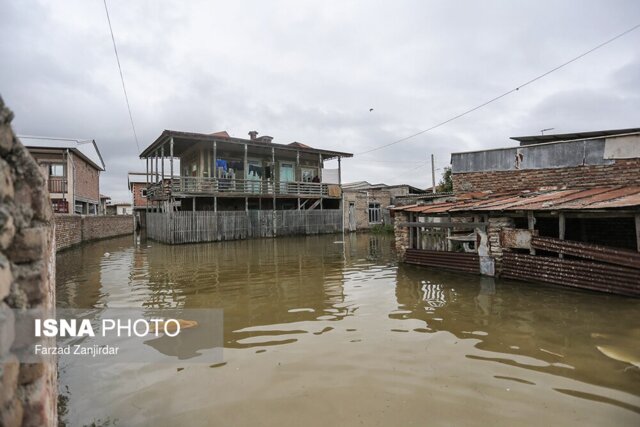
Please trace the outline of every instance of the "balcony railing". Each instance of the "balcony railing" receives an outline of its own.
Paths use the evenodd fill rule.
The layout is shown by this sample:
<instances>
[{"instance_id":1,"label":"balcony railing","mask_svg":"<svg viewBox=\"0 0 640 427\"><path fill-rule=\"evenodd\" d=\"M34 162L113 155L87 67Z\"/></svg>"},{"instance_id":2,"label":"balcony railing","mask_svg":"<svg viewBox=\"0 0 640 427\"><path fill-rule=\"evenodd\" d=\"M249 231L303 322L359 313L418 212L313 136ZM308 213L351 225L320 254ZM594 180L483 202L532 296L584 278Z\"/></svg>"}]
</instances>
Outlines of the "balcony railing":
<instances>
[{"instance_id":1,"label":"balcony railing","mask_svg":"<svg viewBox=\"0 0 640 427\"><path fill-rule=\"evenodd\" d=\"M49 193L66 193L67 191L67 180L65 179L53 178L49 178L48 183L48 187Z\"/></svg>"},{"instance_id":2,"label":"balcony railing","mask_svg":"<svg viewBox=\"0 0 640 427\"><path fill-rule=\"evenodd\" d=\"M330 194L329 188L332 184L307 182L276 182L257 180L214 178L209 177L178 177L172 181L166 180L163 185L159 183L150 185L148 191L149 199L160 199L170 196L209 195L213 196L218 195L267 196L281 196L286 195L291 196L314 197L330 196L339 197L339 194Z\"/></svg>"}]
</instances>

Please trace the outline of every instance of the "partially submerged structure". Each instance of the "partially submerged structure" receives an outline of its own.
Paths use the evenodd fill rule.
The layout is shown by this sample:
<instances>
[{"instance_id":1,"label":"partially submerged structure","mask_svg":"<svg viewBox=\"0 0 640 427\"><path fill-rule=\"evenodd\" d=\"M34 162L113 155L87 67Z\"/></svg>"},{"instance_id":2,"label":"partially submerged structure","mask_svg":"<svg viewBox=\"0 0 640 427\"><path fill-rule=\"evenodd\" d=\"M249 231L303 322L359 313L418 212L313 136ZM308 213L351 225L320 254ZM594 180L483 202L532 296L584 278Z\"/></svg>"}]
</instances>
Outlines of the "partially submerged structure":
<instances>
[{"instance_id":1,"label":"partially submerged structure","mask_svg":"<svg viewBox=\"0 0 640 427\"><path fill-rule=\"evenodd\" d=\"M249 132L249 139L231 137L227 132L205 134L165 130L154 142L141 153L141 158L146 160L146 196L148 207L146 214L147 233L149 237L167 243L199 242L292 234L308 234L340 231L342 226L341 158L353 156L349 153L313 148L301 143L277 144L268 136L258 137L256 131ZM337 169L325 169L325 161L337 159Z\"/></svg>"},{"instance_id":2,"label":"partially submerged structure","mask_svg":"<svg viewBox=\"0 0 640 427\"><path fill-rule=\"evenodd\" d=\"M93 139L84 140L63 138L18 135L20 140L37 162L46 180L54 213L72 213L90 215L96 215L100 213L100 203L99 182L100 172L105 171L105 165L96 143Z\"/></svg>"},{"instance_id":3,"label":"partially submerged structure","mask_svg":"<svg viewBox=\"0 0 640 427\"><path fill-rule=\"evenodd\" d=\"M640 128L583 133L512 138L520 142L518 147L452 154L452 167L455 195L437 199L430 203L411 205L397 208L395 226L397 246L405 262L517 279L535 280L602 291L640 296Z\"/></svg>"},{"instance_id":4,"label":"partially submerged structure","mask_svg":"<svg viewBox=\"0 0 640 427\"><path fill-rule=\"evenodd\" d=\"M345 213L344 220L345 228L349 231L367 230L376 225L391 224L390 207L394 206L399 198L403 197L423 195L426 191L406 184L392 185L387 185L383 183L375 184L371 184L366 181L358 181L360 182L347 183L342 186L344 193Z\"/></svg>"}]
</instances>

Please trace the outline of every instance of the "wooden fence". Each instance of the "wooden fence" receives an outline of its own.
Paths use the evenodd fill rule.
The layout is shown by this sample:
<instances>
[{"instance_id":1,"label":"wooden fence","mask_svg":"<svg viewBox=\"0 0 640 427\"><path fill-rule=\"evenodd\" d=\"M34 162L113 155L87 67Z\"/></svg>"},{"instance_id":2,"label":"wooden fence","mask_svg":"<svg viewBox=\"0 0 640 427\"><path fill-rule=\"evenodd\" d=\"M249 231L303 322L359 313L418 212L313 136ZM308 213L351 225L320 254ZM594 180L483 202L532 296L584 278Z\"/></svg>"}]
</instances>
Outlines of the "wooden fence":
<instances>
[{"instance_id":1,"label":"wooden fence","mask_svg":"<svg viewBox=\"0 0 640 427\"><path fill-rule=\"evenodd\" d=\"M235 212L189 211L165 213L147 213L147 237L160 242L174 244L234 240L279 236L336 233L342 231L342 210L326 210L319 210L283 211L259 210Z\"/></svg>"}]
</instances>

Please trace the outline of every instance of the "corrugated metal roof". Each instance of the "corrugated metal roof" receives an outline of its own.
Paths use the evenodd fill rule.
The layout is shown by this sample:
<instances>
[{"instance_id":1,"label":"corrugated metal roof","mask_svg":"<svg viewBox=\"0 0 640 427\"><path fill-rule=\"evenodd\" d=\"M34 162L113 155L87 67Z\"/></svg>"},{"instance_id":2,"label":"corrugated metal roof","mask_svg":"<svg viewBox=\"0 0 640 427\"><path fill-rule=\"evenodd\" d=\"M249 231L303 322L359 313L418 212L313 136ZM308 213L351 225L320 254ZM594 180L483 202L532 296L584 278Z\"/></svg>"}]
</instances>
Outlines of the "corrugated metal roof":
<instances>
[{"instance_id":1,"label":"corrugated metal roof","mask_svg":"<svg viewBox=\"0 0 640 427\"><path fill-rule=\"evenodd\" d=\"M624 129L605 130L557 134L550 134L526 136L510 137L510 139L518 141L523 145L526 145L542 143L559 141L578 140L590 138L604 137L618 135L634 133L640 133L640 128L626 128Z\"/></svg>"},{"instance_id":2,"label":"corrugated metal roof","mask_svg":"<svg viewBox=\"0 0 640 427\"><path fill-rule=\"evenodd\" d=\"M445 201L430 204L405 206L394 209L402 211L433 214L474 211L533 211L614 209L636 207L640 207L640 186L597 187L588 189L551 189L536 191L528 191L497 193L467 193L453 196Z\"/></svg>"},{"instance_id":3,"label":"corrugated metal roof","mask_svg":"<svg viewBox=\"0 0 640 427\"><path fill-rule=\"evenodd\" d=\"M42 148L65 149L72 150L89 162L99 170L105 170L105 165L95 141L91 139L85 140L67 138L45 137L37 136L19 135L17 136L23 145L28 148Z\"/></svg>"}]
</instances>

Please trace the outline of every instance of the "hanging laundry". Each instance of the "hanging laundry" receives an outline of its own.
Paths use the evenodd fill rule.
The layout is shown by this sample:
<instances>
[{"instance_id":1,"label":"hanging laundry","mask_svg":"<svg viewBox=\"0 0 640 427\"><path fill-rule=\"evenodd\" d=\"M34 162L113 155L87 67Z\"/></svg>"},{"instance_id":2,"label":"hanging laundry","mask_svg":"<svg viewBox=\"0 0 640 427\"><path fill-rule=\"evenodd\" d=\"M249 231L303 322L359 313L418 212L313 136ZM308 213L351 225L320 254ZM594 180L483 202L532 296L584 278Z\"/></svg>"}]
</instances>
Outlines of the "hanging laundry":
<instances>
[{"instance_id":1,"label":"hanging laundry","mask_svg":"<svg viewBox=\"0 0 640 427\"><path fill-rule=\"evenodd\" d=\"M216 161L216 165L219 169L221 167L225 171L227 171L228 167L227 165L227 161L225 160L217 159Z\"/></svg>"}]
</instances>

